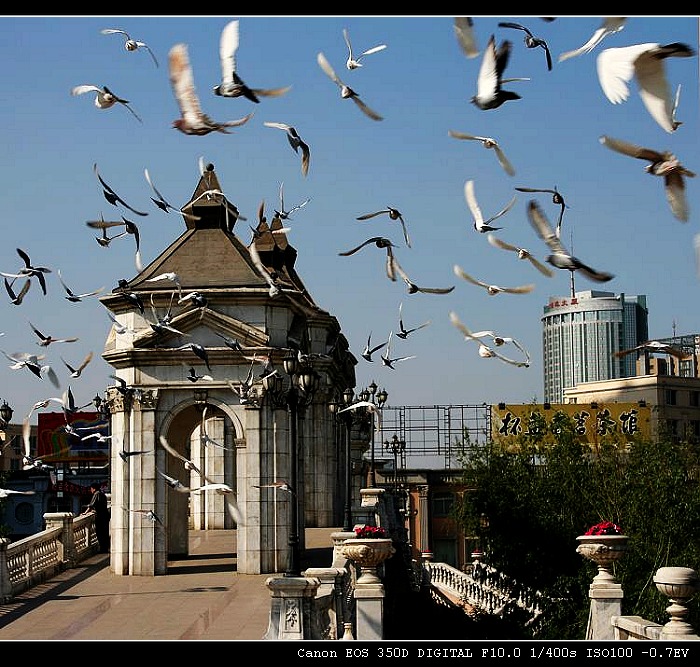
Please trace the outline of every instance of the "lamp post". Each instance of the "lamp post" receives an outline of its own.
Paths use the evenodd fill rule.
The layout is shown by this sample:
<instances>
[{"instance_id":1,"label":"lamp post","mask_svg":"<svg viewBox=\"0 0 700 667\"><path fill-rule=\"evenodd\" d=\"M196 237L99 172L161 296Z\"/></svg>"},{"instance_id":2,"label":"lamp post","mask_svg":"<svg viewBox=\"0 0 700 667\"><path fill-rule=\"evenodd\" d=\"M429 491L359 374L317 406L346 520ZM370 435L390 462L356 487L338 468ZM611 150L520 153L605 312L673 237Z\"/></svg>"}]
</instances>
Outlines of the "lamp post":
<instances>
[{"instance_id":1,"label":"lamp post","mask_svg":"<svg viewBox=\"0 0 700 667\"><path fill-rule=\"evenodd\" d=\"M385 449L391 451L393 455L394 461L393 484L395 488L398 486L398 472L397 463L399 455L401 455L402 462L406 446L406 440L400 439L395 433L390 440L385 440L384 445Z\"/></svg>"},{"instance_id":2,"label":"lamp post","mask_svg":"<svg viewBox=\"0 0 700 667\"><path fill-rule=\"evenodd\" d=\"M300 569L299 504L298 473L298 439L297 430L299 417L311 401L315 389L316 375L311 366L300 364L297 351L290 350L283 359L283 367L290 380L289 387L285 392L282 388L282 378L278 375L270 375L263 379L263 386L271 398L275 408L287 408L289 417L290 455L290 466L288 483L291 491L290 525L288 543L288 564L284 577L298 577L302 574Z\"/></svg>"},{"instance_id":3,"label":"lamp post","mask_svg":"<svg viewBox=\"0 0 700 667\"><path fill-rule=\"evenodd\" d=\"M343 423L345 427L345 496L344 515L343 532L351 532L353 527L352 516L352 471L351 448L351 432L353 421L353 416L351 411L340 413L341 409L352 404L354 397L354 392L352 388L347 388L342 395L342 402L333 402L328 406L331 410Z\"/></svg>"},{"instance_id":4,"label":"lamp post","mask_svg":"<svg viewBox=\"0 0 700 667\"><path fill-rule=\"evenodd\" d=\"M388 394L385 389L377 390L377 386L374 381L361 392L359 396L361 401L369 402L376 406L381 410L388 399ZM370 488L376 487L375 458L375 415L373 410L371 413L371 440L370 463Z\"/></svg>"},{"instance_id":5,"label":"lamp post","mask_svg":"<svg viewBox=\"0 0 700 667\"><path fill-rule=\"evenodd\" d=\"M12 418L14 410L6 401L4 398L0 407L0 420L2 420L2 427L8 426Z\"/></svg>"}]
</instances>

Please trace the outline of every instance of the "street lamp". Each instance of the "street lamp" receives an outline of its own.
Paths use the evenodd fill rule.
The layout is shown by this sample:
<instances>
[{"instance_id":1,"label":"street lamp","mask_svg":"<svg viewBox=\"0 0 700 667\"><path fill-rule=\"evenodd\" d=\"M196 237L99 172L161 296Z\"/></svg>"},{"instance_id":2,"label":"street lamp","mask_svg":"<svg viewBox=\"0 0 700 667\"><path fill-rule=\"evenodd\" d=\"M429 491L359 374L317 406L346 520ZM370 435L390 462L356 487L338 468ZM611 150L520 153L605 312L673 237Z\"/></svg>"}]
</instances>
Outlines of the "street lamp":
<instances>
[{"instance_id":1,"label":"street lamp","mask_svg":"<svg viewBox=\"0 0 700 667\"><path fill-rule=\"evenodd\" d=\"M376 406L381 410L388 399L388 394L385 389L377 390L377 384L373 381L370 385L361 392L359 396L361 401L369 402ZM370 470L370 488L376 487L375 458L375 413L371 410L371 447Z\"/></svg>"},{"instance_id":2,"label":"street lamp","mask_svg":"<svg viewBox=\"0 0 700 667\"><path fill-rule=\"evenodd\" d=\"M288 542L289 551L286 577L300 577L299 521L298 464L298 444L297 429L299 416L311 402L315 388L317 376L311 366L300 364L297 351L290 350L283 359L283 367L290 380L289 387L286 391L282 390L282 378L276 374L263 378L263 387L271 397L274 407L280 409L287 408L289 416L290 451L290 466L288 483L291 490L290 526Z\"/></svg>"},{"instance_id":3,"label":"street lamp","mask_svg":"<svg viewBox=\"0 0 700 667\"><path fill-rule=\"evenodd\" d=\"M352 411L339 412L353 403L354 396L354 392L352 388L347 388L342 395L342 402L332 402L329 406L330 410L344 423L346 440L345 445L345 496L344 517L343 532L351 532L353 527L352 516L352 471L351 448L351 432L353 421L353 416Z\"/></svg>"},{"instance_id":4,"label":"street lamp","mask_svg":"<svg viewBox=\"0 0 700 667\"><path fill-rule=\"evenodd\" d=\"M2 427L8 426L12 418L14 410L6 401L4 398L1 406L0 404L0 418L2 421Z\"/></svg>"},{"instance_id":5,"label":"street lamp","mask_svg":"<svg viewBox=\"0 0 700 667\"><path fill-rule=\"evenodd\" d=\"M403 461L403 456L405 452L406 444L405 440L400 439L395 433L390 440L384 440L384 448L392 452L394 459L394 464L393 483L395 488L397 487L398 477L398 470L397 463L399 455L401 456L401 460Z\"/></svg>"}]
</instances>

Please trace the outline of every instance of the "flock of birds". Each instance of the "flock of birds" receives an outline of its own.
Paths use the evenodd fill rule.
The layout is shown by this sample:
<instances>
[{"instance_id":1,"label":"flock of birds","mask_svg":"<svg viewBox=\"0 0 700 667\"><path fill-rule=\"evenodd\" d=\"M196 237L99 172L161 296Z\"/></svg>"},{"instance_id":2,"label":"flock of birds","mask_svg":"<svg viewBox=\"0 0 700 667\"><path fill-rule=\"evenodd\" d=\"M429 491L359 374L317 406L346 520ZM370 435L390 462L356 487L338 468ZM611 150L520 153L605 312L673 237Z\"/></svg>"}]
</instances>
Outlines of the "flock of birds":
<instances>
[{"instance_id":1,"label":"flock of birds","mask_svg":"<svg viewBox=\"0 0 700 667\"><path fill-rule=\"evenodd\" d=\"M638 44L624 47L600 48L595 62L601 89L611 104L622 104L629 99L631 81L635 82L646 111L666 133L675 133L683 124L677 118L681 86L672 94L665 70L669 58L690 58L697 54L690 45L675 42ZM505 240L501 223L515 205L515 195L494 215L484 216L477 200L475 179L464 182L465 203L475 233L493 247L528 263L540 275L551 279L557 270L577 272L595 283L606 283L614 277L610 272L596 268L572 254L562 241L561 231L567 204L558 188L515 187L517 191L550 196L559 216L553 225L538 202L532 198L525 209L532 228L541 241L544 257L539 260L537 253ZM502 106L522 98L520 93L503 87L531 80L526 77L507 78L506 72L514 48L509 38L499 42L491 33L482 52L478 46L481 40L472 17L454 17L454 35L465 58L482 58L471 103L482 112L495 113ZM185 135L227 134L251 121L254 111L233 120L216 121L205 113L196 86L186 43L173 44L167 59L169 82L180 113L171 126ZM663 179L665 196L673 216L683 223L690 219L685 193L686 179L696 176L671 151L647 147L623 139L601 136L600 143L616 153L646 162L646 173ZM263 98L285 96L292 88L291 84L274 88L249 87L242 78L237 64L241 22L232 19L223 27L219 40L221 79L211 94L227 98L241 97L258 106ZM134 268L143 270L139 228L133 216L144 217L149 213L131 206L109 185L94 163L93 171L107 203L119 209L120 221L92 220L87 223L100 247L108 247L119 238L134 242ZM478 357L495 359L518 368L530 367L530 352L515 338L490 330L472 331L453 310L448 317L467 342L476 342ZM184 294L177 275L165 272L149 280L174 285L168 310L159 313L154 303L144 304L139 295L122 289L123 296L143 314L150 309L149 325L155 332L185 335L173 325L173 309L206 306L206 299L196 291ZM374 246L381 251L388 281L404 283L407 294L451 294L456 285L426 286L415 282L398 261L403 248L384 235L371 235L363 242L337 254L347 258ZM393 336L404 341L431 325L431 321L405 325L402 301L398 308L397 325L375 345L370 331L360 357L369 364L380 351L382 366L393 370L398 363L414 359L416 355L392 353ZM47 277L55 269L35 264L24 249L18 248L19 268L1 273L10 302L19 307L34 283L47 294ZM94 105L100 112L122 107L142 123L133 103L105 85L81 84L70 89L73 96L94 95ZM46 355L27 352L9 353L1 350L13 370L26 369L40 379L48 379L56 389L62 385ZM322 51L317 53L317 65L338 89L342 100L351 100L365 118L381 122L384 117L367 104L360 94L341 79ZM578 48L559 55L558 63L590 54L607 38L624 30L626 17L605 17L590 39ZM447 136L491 150L505 174L512 178L517 171L497 138L449 129ZM547 42L530 26L504 21L497 23L507 34L521 33L526 49L543 53L545 70L551 71L555 64ZM308 176L312 150L293 125L278 121L264 121L266 127L281 130L300 163L301 175ZM493 296L527 294L534 290L534 283L504 287L474 276L455 263L453 275ZM268 360L253 355L247 378L228 382L243 402L253 400L249 391L256 380L275 373ZM399 207L391 205L355 217L362 222L382 217L399 226L405 248L413 248L408 222ZM365 59L388 49L386 43L355 52L347 28L341 34L348 52L345 68L349 73L364 67ZM149 45L119 28L104 28L101 34L123 38L126 52L146 51L156 69L161 65ZM258 228L251 227L250 252L256 267L269 283L271 297L281 291L260 260L254 242L264 218L264 202L258 213ZM38 401L24 420L26 426L33 411L55 402L65 412L67 429L76 408L69 385L63 395ZM290 231L281 225L310 202L310 198L286 210L282 183L279 185L279 209L274 210L276 229L266 228L272 234ZM79 338L66 332L56 336L27 322L41 348L78 342ZM160 211L195 217L189 209L174 207L162 196L146 168L143 173L152 193L151 200ZM67 301L78 303L98 296L105 288L74 291L56 270ZM78 378L94 357L91 352L76 359L60 359L73 380ZM175 348L192 354L211 372L206 349L194 341ZM233 220L246 220L217 188L202 195L224 202ZM190 382L207 382L213 376L197 372L195 365L183 364ZM44 463L33 459L24 433L25 467L43 468ZM130 332L107 312L117 336ZM205 411L200 432L205 443L220 446L206 435ZM189 494L213 489L209 480L199 488L185 488ZM163 448L178 459L182 457L161 438ZM133 391L114 375L119 391ZM236 521L243 520L234 504L229 508ZM239 342L229 339L224 344L240 351ZM186 470L194 470L192 461L184 460ZM97 434L77 434L82 438L98 438ZM261 363L262 371L256 376L253 370ZM140 452L123 452L125 459ZM200 158L200 174L206 174ZM360 401L348 409L362 407Z\"/></svg>"}]
</instances>

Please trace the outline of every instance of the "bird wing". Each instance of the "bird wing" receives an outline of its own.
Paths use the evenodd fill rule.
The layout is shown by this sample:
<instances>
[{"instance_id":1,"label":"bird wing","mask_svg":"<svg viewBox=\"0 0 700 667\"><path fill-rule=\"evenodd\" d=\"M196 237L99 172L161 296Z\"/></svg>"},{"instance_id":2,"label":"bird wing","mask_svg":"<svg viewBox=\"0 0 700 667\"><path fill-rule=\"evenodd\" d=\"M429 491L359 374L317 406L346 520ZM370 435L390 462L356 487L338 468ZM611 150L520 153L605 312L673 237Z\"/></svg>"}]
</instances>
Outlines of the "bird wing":
<instances>
[{"instance_id":1,"label":"bird wing","mask_svg":"<svg viewBox=\"0 0 700 667\"><path fill-rule=\"evenodd\" d=\"M356 94L351 96L353 101L369 118L374 120L379 121L383 120L383 117L375 111L368 107Z\"/></svg>"},{"instance_id":2,"label":"bird wing","mask_svg":"<svg viewBox=\"0 0 700 667\"><path fill-rule=\"evenodd\" d=\"M227 84L233 82L233 74L236 70L236 54L239 44L239 20L232 20L223 28L220 38L219 51L222 74L222 83Z\"/></svg>"},{"instance_id":3,"label":"bird wing","mask_svg":"<svg viewBox=\"0 0 700 667\"><path fill-rule=\"evenodd\" d=\"M190 64L187 45L183 43L178 43L171 48L169 54L169 76L172 88L183 118L187 123L198 124L201 120L203 114L195 86L192 70Z\"/></svg>"},{"instance_id":4,"label":"bird wing","mask_svg":"<svg viewBox=\"0 0 700 667\"><path fill-rule=\"evenodd\" d=\"M605 17L603 22L586 43L577 49L562 53L559 57L559 61L561 62L572 57L588 53L594 49L600 42L604 38L609 35L619 31L623 29L627 17Z\"/></svg>"},{"instance_id":5,"label":"bird wing","mask_svg":"<svg viewBox=\"0 0 700 667\"><path fill-rule=\"evenodd\" d=\"M641 99L651 116L667 132L672 133L675 129L673 123L673 104L669 85L665 73L664 59L660 57L658 51L664 52L664 48L645 52L635 60L635 73Z\"/></svg>"},{"instance_id":6,"label":"bird wing","mask_svg":"<svg viewBox=\"0 0 700 667\"><path fill-rule=\"evenodd\" d=\"M361 221L369 219L375 217L379 215L388 213L388 209L384 209L379 211L359 216L356 219Z\"/></svg>"},{"instance_id":7,"label":"bird wing","mask_svg":"<svg viewBox=\"0 0 700 667\"><path fill-rule=\"evenodd\" d=\"M340 87L344 86L343 82L339 78L330 64L323 53L319 52L317 55L317 61L322 70L326 73L328 77L332 80Z\"/></svg>"},{"instance_id":8,"label":"bird wing","mask_svg":"<svg viewBox=\"0 0 700 667\"><path fill-rule=\"evenodd\" d=\"M348 49L348 61L353 60L353 56L351 43L350 41L349 34L346 28L343 28L342 32L344 39L345 42Z\"/></svg>"},{"instance_id":9,"label":"bird wing","mask_svg":"<svg viewBox=\"0 0 700 667\"><path fill-rule=\"evenodd\" d=\"M675 217L682 222L687 222L689 217L689 210L685 193L685 184L682 174L677 171L668 172L664 177L666 198Z\"/></svg>"},{"instance_id":10,"label":"bird wing","mask_svg":"<svg viewBox=\"0 0 700 667\"><path fill-rule=\"evenodd\" d=\"M515 171L513 165L508 159L503 151L497 143L493 147L499 163L507 174L511 176L515 176Z\"/></svg>"},{"instance_id":11,"label":"bird wing","mask_svg":"<svg viewBox=\"0 0 700 667\"><path fill-rule=\"evenodd\" d=\"M648 160L654 162L663 158L663 154L658 151L640 146L624 140L617 139L604 135L599 138L600 143L613 150L624 155L640 159Z\"/></svg>"},{"instance_id":12,"label":"bird wing","mask_svg":"<svg viewBox=\"0 0 700 667\"><path fill-rule=\"evenodd\" d=\"M484 223L483 216L475 196L474 189L474 184L473 180L467 180L464 187L465 197L467 203L473 218L475 227L476 226L478 230Z\"/></svg>"},{"instance_id":13,"label":"bird wing","mask_svg":"<svg viewBox=\"0 0 700 667\"><path fill-rule=\"evenodd\" d=\"M97 86L89 84L84 84L76 86L71 89L71 95L75 96L80 95L91 92L99 93L103 92L101 88Z\"/></svg>"},{"instance_id":14,"label":"bird wing","mask_svg":"<svg viewBox=\"0 0 700 667\"><path fill-rule=\"evenodd\" d=\"M473 277L469 274L464 271L459 265L455 264L453 267L453 270L456 276L460 277L469 282L473 284L484 288L488 288L490 286L488 284L477 279Z\"/></svg>"},{"instance_id":15,"label":"bird wing","mask_svg":"<svg viewBox=\"0 0 700 667\"><path fill-rule=\"evenodd\" d=\"M506 206L493 216L488 219L485 223L489 223L497 219L507 213L512 208L516 201L516 196L513 197Z\"/></svg>"},{"instance_id":16,"label":"bird wing","mask_svg":"<svg viewBox=\"0 0 700 667\"><path fill-rule=\"evenodd\" d=\"M479 338L475 334L469 330L467 326L462 323L454 311L449 312L450 322L455 326L461 331L465 338L473 340L479 342Z\"/></svg>"},{"instance_id":17,"label":"bird wing","mask_svg":"<svg viewBox=\"0 0 700 667\"><path fill-rule=\"evenodd\" d=\"M357 60L367 55L373 54L383 50L387 48L387 44L381 44L364 51L358 56Z\"/></svg>"},{"instance_id":18,"label":"bird wing","mask_svg":"<svg viewBox=\"0 0 700 667\"><path fill-rule=\"evenodd\" d=\"M528 204L527 212L531 225L540 238L543 240L553 253L563 254L569 256L568 252L564 247L559 238L557 237L548 220L535 200L531 200Z\"/></svg>"},{"instance_id":19,"label":"bird wing","mask_svg":"<svg viewBox=\"0 0 700 667\"><path fill-rule=\"evenodd\" d=\"M479 51L476 42L473 26L473 21L472 17L454 17L453 29L460 48L467 58L474 58L479 55Z\"/></svg>"},{"instance_id":20,"label":"bird wing","mask_svg":"<svg viewBox=\"0 0 700 667\"><path fill-rule=\"evenodd\" d=\"M643 54L651 49L656 49L659 45L655 43L645 43L624 47L604 49L596 58L596 65L599 82L607 99L614 104L622 103L628 99L630 92L628 84L635 75L635 61Z\"/></svg>"},{"instance_id":21,"label":"bird wing","mask_svg":"<svg viewBox=\"0 0 700 667\"><path fill-rule=\"evenodd\" d=\"M495 38L492 34L483 55L482 60L477 79L477 92L476 97L480 102L484 102L493 99L498 88L499 84L499 77L497 69L497 63L495 42Z\"/></svg>"},{"instance_id":22,"label":"bird wing","mask_svg":"<svg viewBox=\"0 0 700 667\"><path fill-rule=\"evenodd\" d=\"M517 247L506 242L494 234L489 232L487 235L487 240L492 246L506 250L515 252L519 252L520 248Z\"/></svg>"}]
</instances>

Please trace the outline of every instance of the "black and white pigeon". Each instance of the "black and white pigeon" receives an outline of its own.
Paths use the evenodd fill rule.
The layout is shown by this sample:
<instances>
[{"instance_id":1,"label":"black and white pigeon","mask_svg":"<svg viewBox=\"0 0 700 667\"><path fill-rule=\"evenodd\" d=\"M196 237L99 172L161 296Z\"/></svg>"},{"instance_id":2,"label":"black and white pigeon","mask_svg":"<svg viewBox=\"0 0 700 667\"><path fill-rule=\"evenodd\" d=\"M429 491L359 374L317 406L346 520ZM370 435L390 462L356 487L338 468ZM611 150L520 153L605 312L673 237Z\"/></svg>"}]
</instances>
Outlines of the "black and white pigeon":
<instances>
[{"instance_id":1,"label":"black and white pigeon","mask_svg":"<svg viewBox=\"0 0 700 667\"><path fill-rule=\"evenodd\" d=\"M401 361L408 360L416 358L416 355L408 355L397 357L391 357L391 342L393 331L390 331L386 345L384 353L381 357L382 365L395 371L394 364Z\"/></svg>"},{"instance_id":2,"label":"black and white pigeon","mask_svg":"<svg viewBox=\"0 0 700 667\"><path fill-rule=\"evenodd\" d=\"M327 75L340 89L341 99L351 99L363 113L373 120L378 121L383 120L383 117L367 106L359 96L357 92L344 83L337 75L323 53L320 51L317 55L317 62L321 68Z\"/></svg>"},{"instance_id":3,"label":"black and white pigeon","mask_svg":"<svg viewBox=\"0 0 700 667\"><path fill-rule=\"evenodd\" d=\"M21 289L17 292L15 292L13 287L15 280L14 278L10 283L6 277L4 277L5 288L10 298L10 302L14 305L19 305L21 304L31 285L31 281L28 277L23 283Z\"/></svg>"},{"instance_id":4,"label":"black and white pigeon","mask_svg":"<svg viewBox=\"0 0 700 667\"><path fill-rule=\"evenodd\" d=\"M159 435L159 440L164 449L173 456L183 462L185 470L189 471L193 471L202 475L202 473L198 466L190 459L180 454L174 449L163 435Z\"/></svg>"},{"instance_id":5,"label":"black and white pigeon","mask_svg":"<svg viewBox=\"0 0 700 667\"><path fill-rule=\"evenodd\" d=\"M603 135L600 139L601 143L612 150L622 154L650 162L644 169L648 174L663 178L666 198L675 217L682 222L687 222L689 218L689 209L685 192L685 177L695 177L696 174L683 166L675 155L669 151L661 151L636 145L629 142Z\"/></svg>"},{"instance_id":6,"label":"black and white pigeon","mask_svg":"<svg viewBox=\"0 0 700 667\"><path fill-rule=\"evenodd\" d=\"M69 343L76 342L80 339L78 337L58 338L48 335L44 334L40 331L30 322L28 322L30 327L35 334L39 339L36 344L42 347L47 347L53 343Z\"/></svg>"},{"instance_id":7,"label":"black and white pigeon","mask_svg":"<svg viewBox=\"0 0 700 667\"><path fill-rule=\"evenodd\" d=\"M279 193L280 209L275 211L275 215L282 220L291 219L291 214L300 209L310 202L312 198L308 198L299 204L292 206L289 210L285 209L283 189L283 182L280 183Z\"/></svg>"},{"instance_id":8,"label":"black and white pigeon","mask_svg":"<svg viewBox=\"0 0 700 667\"><path fill-rule=\"evenodd\" d=\"M60 268L57 273L62 286L66 292L66 296L63 297L70 302L81 302L85 298L92 296L97 296L104 290L104 286L95 290L85 293L77 294L70 289L63 279L61 273Z\"/></svg>"},{"instance_id":9,"label":"black and white pigeon","mask_svg":"<svg viewBox=\"0 0 700 667\"><path fill-rule=\"evenodd\" d=\"M101 110L105 110L110 108L119 103L130 111L139 122L143 122L139 116L129 105L129 101L118 96L114 93L106 86L101 87L91 84L83 84L72 87L71 94L74 96L82 95L88 93L95 93L94 105Z\"/></svg>"},{"instance_id":10,"label":"black and white pigeon","mask_svg":"<svg viewBox=\"0 0 700 667\"><path fill-rule=\"evenodd\" d=\"M501 227L495 227L490 224L510 211L516 201L515 195L508 204L497 213L484 221L481 210L475 196L474 189L474 180L466 180L464 189L465 198L473 219L473 226L476 231L480 233L492 232L501 229Z\"/></svg>"},{"instance_id":11,"label":"black and white pigeon","mask_svg":"<svg viewBox=\"0 0 700 667\"><path fill-rule=\"evenodd\" d=\"M380 215L387 214L391 220L397 220L400 222L405 242L408 247L411 247L411 242L402 213L398 209L388 206L386 208L375 212L361 215L355 218L360 221L363 221Z\"/></svg>"},{"instance_id":12,"label":"black and white pigeon","mask_svg":"<svg viewBox=\"0 0 700 667\"><path fill-rule=\"evenodd\" d=\"M527 79L504 79L503 74L508 63L512 46L511 41L504 40L496 50L495 35L491 35L483 55L477 81L477 93L469 100L481 110L490 110L498 108L508 101L521 99L520 95L512 91L503 90L502 84L513 81L525 80Z\"/></svg>"},{"instance_id":13,"label":"black and white pigeon","mask_svg":"<svg viewBox=\"0 0 700 667\"><path fill-rule=\"evenodd\" d=\"M451 292L455 289L455 286L445 287L428 287L420 286L413 282L405 271L393 255L390 261L391 269L391 274L397 273L399 275L406 285L408 294L422 293L431 294L447 294Z\"/></svg>"},{"instance_id":14,"label":"black and white pigeon","mask_svg":"<svg viewBox=\"0 0 700 667\"><path fill-rule=\"evenodd\" d=\"M472 276L463 270L460 266L455 264L453 268L455 275L473 284L485 289L490 296L494 296L501 293L516 294L526 294L531 292L535 289L535 284L529 284L513 287L502 287L498 285L487 283Z\"/></svg>"},{"instance_id":15,"label":"black and white pigeon","mask_svg":"<svg viewBox=\"0 0 700 667\"><path fill-rule=\"evenodd\" d=\"M97 167L97 163L94 163L94 172L103 188L103 195L108 202L116 207L118 203L137 215L142 216L148 216L147 212L138 211L125 202L103 179L100 174Z\"/></svg>"},{"instance_id":16,"label":"black and white pigeon","mask_svg":"<svg viewBox=\"0 0 700 667\"><path fill-rule=\"evenodd\" d=\"M665 70L666 66L666 59L674 57L688 58L696 55L695 49L684 43L675 42L670 44L645 43L624 47L606 49L598 55L596 63L598 78L602 89L607 99L614 104L620 104L628 99L630 92L628 84L634 77L639 87L639 94L646 109L659 126L669 133L673 133L678 126L674 124L673 101Z\"/></svg>"},{"instance_id":17,"label":"black and white pigeon","mask_svg":"<svg viewBox=\"0 0 700 667\"><path fill-rule=\"evenodd\" d=\"M618 351L613 353L613 356L620 358L634 352L644 351L668 354L682 360L688 356L683 350L668 344L655 340L648 340L636 346L626 349Z\"/></svg>"},{"instance_id":18,"label":"black and white pigeon","mask_svg":"<svg viewBox=\"0 0 700 667\"><path fill-rule=\"evenodd\" d=\"M133 39L127 32L121 29L107 28L100 30L101 34L109 35L110 34L119 34L125 37L124 47L127 52L133 52L141 48L149 52L156 67L160 66L153 52L145 42Z\"/></svg>"},{"instance_id":19,"label":"black and white pigeon","mask_svg":"<svg viewBox=\"0 0 700 667\"><path fill-rule=\"evenodd\" d=\"M413 333L419 330L428 326L432 322L429 320L415 327L407 329L404 324L402 316L402 309L403 303L401 302L399 306L399 331L395 333L398 337L405 340Z\"/></svg>"},{"instance_id":20,"label":"black and white pigeon","mask_svg":"<svg viewBox=\"0 0 700 667\"><path fill-rule=\"evenodd\" d=\"M251 88L247 86L237 73L237 67L236 54L239 47L239 20L231 20L223 29L220 37L219 50L222 79L220 83L214 87L214 94L223 97L244 97L254 103L260 103L258 97L278 97L285 94L290 90L291 86L269 89Z\"/></svg>"},{"instance_id":21,"label":"black and white pigeon","mask_svg":"<svg viewBox=\"0 0 700 667\"><path fill-rule=\"evenodd\" d=\"M347 28L343 28L343 34L344 40L348 49L348 57L346 61L346 69L351 70L356 69L364 65L359 61L365 56L370 55L381 51L387 48L387 44L381 44L366 50L357 56L354 56Z\"/></svg>"},{"instance_id":22,"label":"black and white pigeon","mask_svg":"<svg viewBox=\"0 0 700 667\"><path fill-rule=\"evenodd\" d=\"M289 143L292 149L298 154L301 148L301 171L303 176L307 176L310 162L310 150L308 145L303 141L294 127L285 123L279 122L263 122L266 127L274 128L283 130L286 134Z\"/></svg>"},{"instance_id":23,"label":"black and white pigeon","mask_svg":"<svg viewBox=\"0 0 700 667\"><path fill-rule=\"evenodd\" d=\"M45 274L53 272L50 268L42 266L36 266L32 265L29 255L25 251L20 248L16 248L16 252L24 262L24 266L19 269L16 273L12 273L0 272L4 277L16 279L25 277L29 278L36 277L40 284L43 294L47 295L47 290Z\"/></svg>"},{"instance_id":24,"label":"black and white pigeon","mask_svg":"<svg viewBox=\"0 0 700 667\"><path fill-rule=\"evenodd\" d=\"M562 53L558 59L561 62L570 58L589 53L607 36L619 32L624 28L627 17L604 17L603 21L599 27L585 44L576 49Z\"/></svg>"},{"instance_id":25,"label":"black and white pigeon","mask_svg":"<svg viewBox=\"0 0 700 667\"><path fill-rule=\"evenodd\" d=\"M196 343L188 343L172 349L180 351L188 350L195 354L199 358L204 361L206 366L209 371L211 371L208 355L205 347L200 344Z\"/></svg>"},{"instance_id":26,"label":"black and white pigeon","mask_svg":"<svg viewBox=\"0 0 700 667\"><path fill-rule=\"evenodd\" d=\"M584 263L578 258L573 256L564 246L552 228L548 220L536 201L532 199L528 204L527 211L529 220L534 230L550 249L551 253L546 259L548 263L558 269L573 271L578 271L591 280L597 282L608 282L614 278L614 274L597 270Z\"/></svg>"},{"instance_id":27,"label":"black and white pigeon","mask_svg":"<svg viewBox=\"0 0 700 667\"><path fill-rule=\"evenodd\" d=\"M61 356L61 359L68 370L72 378L79 378L86 366L89 364L93 357L93 353L91 350L84 358L81 363L77 366L72 365L67 362Z\"/></svg>"},{"instance_id":28,"label":"black and white pigeon","mask_svg":"<svg viewBox=\"0 0 700 667\"><path fill-rule=\"evenodd\" d=\"M195 86L193 74L190 64L187 45L183 43L177 43L171 48L169 54L169 77L172 89L181 114L179 118L173 121L172 127L187 135L203 136L213 132L230 134L230 128L242 126L252 118L253 112L237 120L220 122L215 121L203 112Z\"/></svg>"},{"instance_id":29,"label":"black and white pigeon","mask_svg":"<svg viewBox=\"0 0 700 667\"><path fill-rule=\"evenodd\" d=\"M540 261L536 259L528 249L508 243L501 238L494 234L488 233L487 238L488 242L495 247L516 253L518 258L522 260L528 260L539 272L548 277L552 277L554 275L552 271Z\"/></svg>"},{"instance_id":30,"label":"black and white pigeon","mask_svg":"<svg viewBox=\"0 0 700 667\"><path fill-rule=\"evenodd\" d=\"M524 43L528 49L541 48L545 51L547 66L550 72L552 69L552 60L549 48L545 40L536 36L525 26L521 24L513 22L499 22L498 25L500 27L516 29L525 32Z\"/></svg>"},{"instance_id":31,"label":"black and white pigeon","mask_svg":"<svg viewBox=\"0 0 700 667\"><path fill-rule=\"evenodd\" d=\"M376 352L383 348L387 343L387 341L372 347L371 340L372 333L370 331L367 341L366 345L361 355L365 360L369 362L373 362L372 355Z\"/></svg>"},{"instance_id":32,"label":"black and white pigeon","mask_svg":"<svg viewBox=\"0 0 700 667\"><path fill-rule=\"evenodd\" d=\"M512 164L506 156L499 144L497 140L491 137L478 136L451 130L448 130L448 135L454 138L464 140L475 140L481 142L484 148L493 150L499 163L506 173L511 176L515 176L515 170Z\"/></svg>"}]
</instances>

